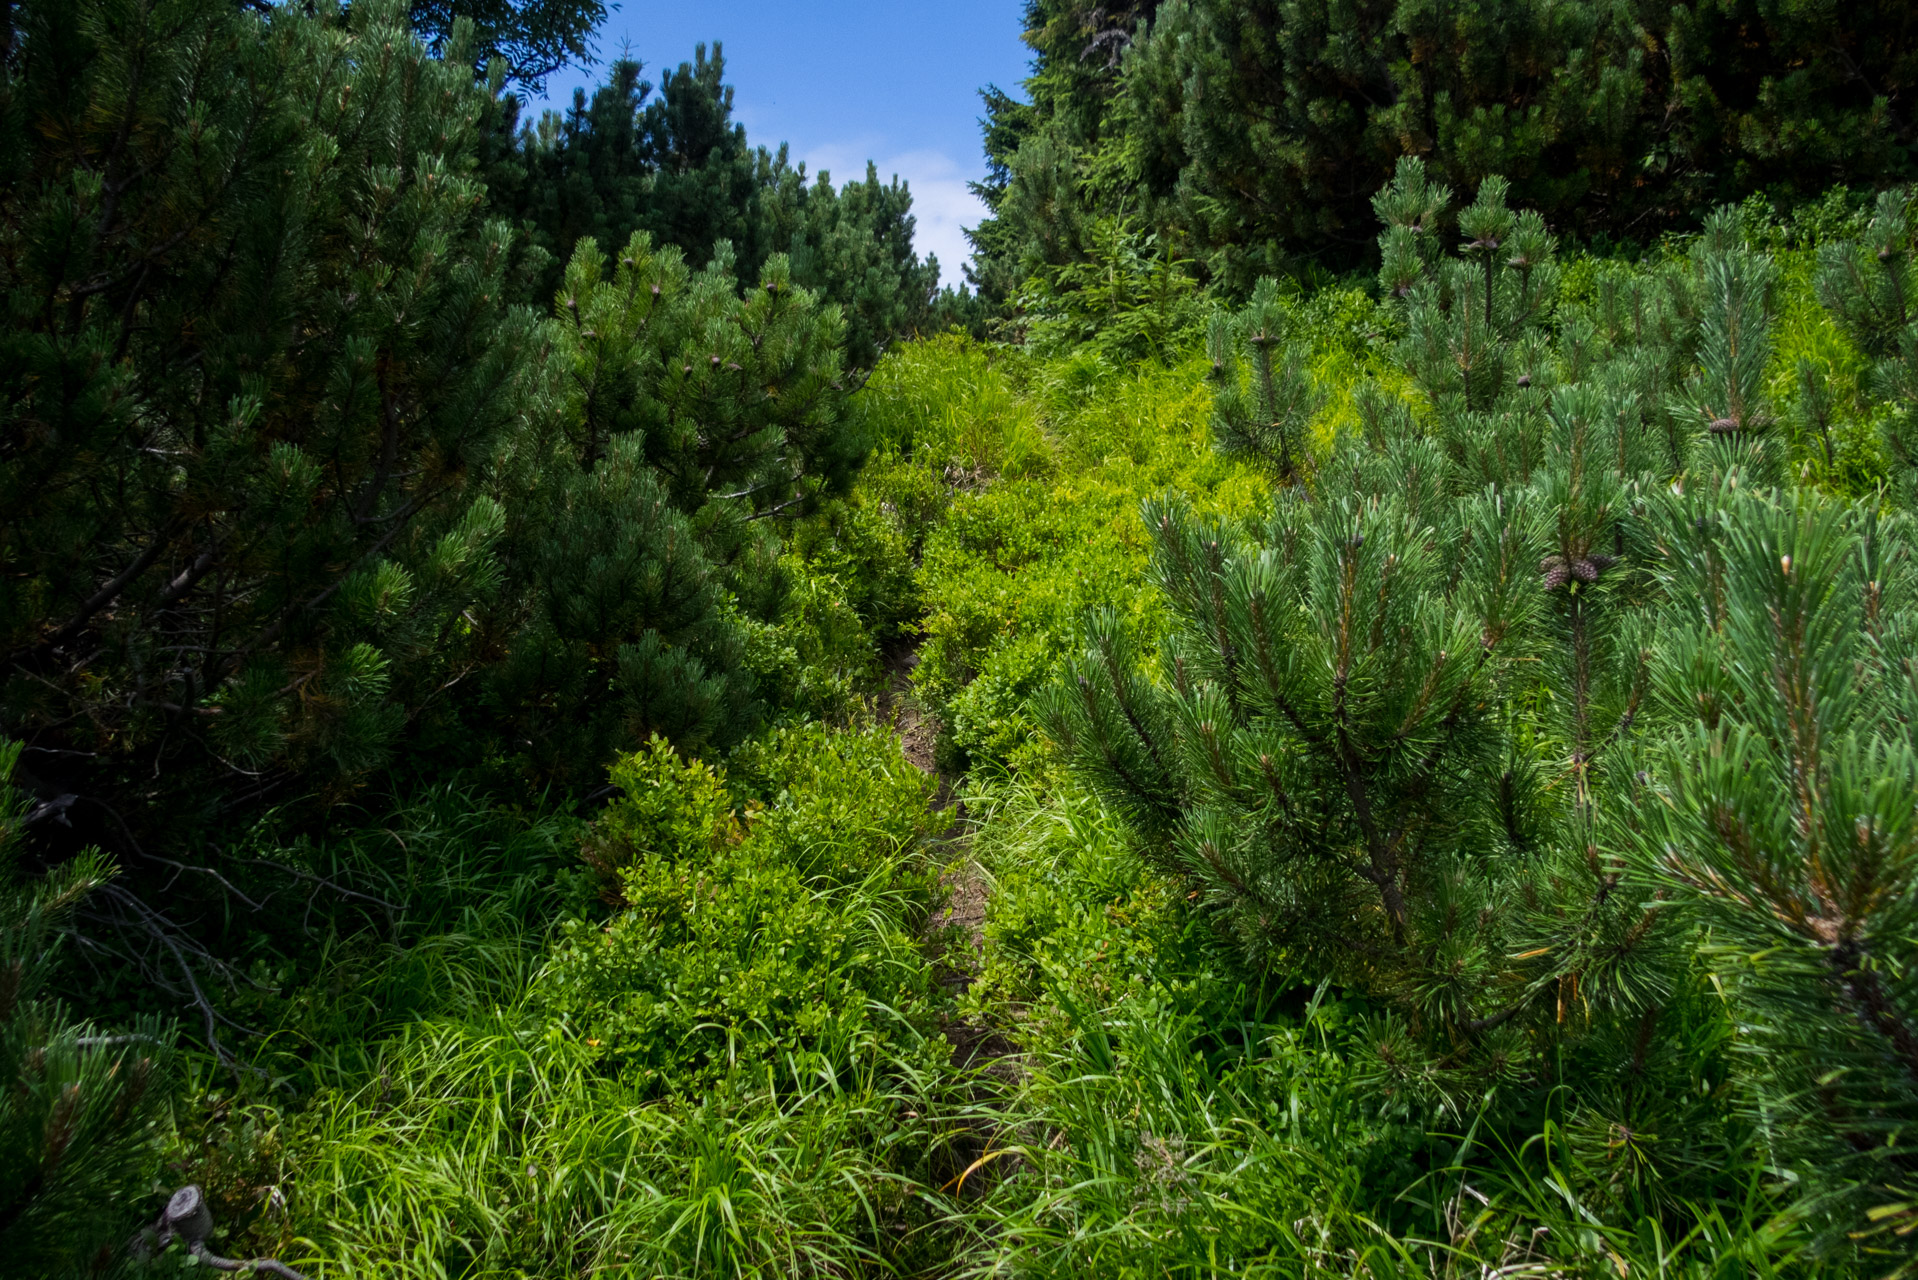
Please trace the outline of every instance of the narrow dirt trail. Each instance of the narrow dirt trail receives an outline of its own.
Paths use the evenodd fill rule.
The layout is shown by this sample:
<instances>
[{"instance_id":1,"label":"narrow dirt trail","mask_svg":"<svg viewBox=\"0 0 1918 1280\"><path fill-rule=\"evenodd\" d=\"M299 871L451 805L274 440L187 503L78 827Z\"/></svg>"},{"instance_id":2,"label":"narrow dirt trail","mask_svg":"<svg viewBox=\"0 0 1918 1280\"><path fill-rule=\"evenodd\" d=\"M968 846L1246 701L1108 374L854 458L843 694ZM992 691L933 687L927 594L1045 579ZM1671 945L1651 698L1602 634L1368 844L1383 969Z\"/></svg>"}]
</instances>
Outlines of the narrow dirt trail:
<instances>
[{"instance_id":1,"label":"narrow dirt trail","mask_svg":"<svg viewBox=\"0 0 1918 1280\"><path fill-rule=\"evenodd\" d=\"M950 825L937 839L937 853L949 866L940 879L945 895L941 906L927 921L923 936L938 981L951 995L960 996L976 981L984 965L984 928L990 895L988 882L969 853L970 826L963 799L954 801L954 780L938 770L934 751L940 725L918 702L910 680L919 660L916 646L903 646L888 657L886 687L878 707L883 720L891 725L909 762L937 779L937 803L949 806ZM997 1028L978 1018L953 1018L944 1033L954 1047L954 1065L979 1068L1008 1080L1015 1078L1017 1049Z\"/></svg>"}]
</instances>

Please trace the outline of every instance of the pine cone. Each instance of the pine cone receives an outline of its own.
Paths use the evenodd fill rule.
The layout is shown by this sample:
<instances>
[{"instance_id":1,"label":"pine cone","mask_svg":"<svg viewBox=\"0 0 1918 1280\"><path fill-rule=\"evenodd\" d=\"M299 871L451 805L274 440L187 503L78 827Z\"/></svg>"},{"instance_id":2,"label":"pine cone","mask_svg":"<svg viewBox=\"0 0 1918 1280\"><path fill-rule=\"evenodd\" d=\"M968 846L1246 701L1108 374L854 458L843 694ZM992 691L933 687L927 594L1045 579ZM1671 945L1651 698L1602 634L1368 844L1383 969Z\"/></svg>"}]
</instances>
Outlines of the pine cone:
<instances>
[{"instance_id":1,"label":"pine cone","mask_svg":"<svg viewBox=\"0 0 1918 1280\"><path fill-rule=\"evenodd\" d=\"M1714 418L1708 425L1708 432L1715 435L1726 435L1735 433L1743 429L1743 423L1736 417Z\"/></svg>"},{"instance_id":2,"label":"pine cone","mask_svg":"<svg viewBox=\"0 0 1918 1280\"><path fill-rule=\"evenodd\" d=\"M1539 567L1545 589L1549 591L1557 589L1574 580L1588 584L1596 582L1601 574L1618 563L1617 558L1609 555L1597 554L1571 559L1558 555L1549 556L1542 560Z\"/></svg>"},{"instance_id":3,"label":"pine cone","mask_svg":"<svg viewBox=\"0 0 1918 1280\"><path fill-rule=\"evenodd\" d=\"M1615 557L1600 554L1573 561L1570 572L1581 582L1594 583L1601 573L1616 563Z\"/></svg>"}]
</instances>

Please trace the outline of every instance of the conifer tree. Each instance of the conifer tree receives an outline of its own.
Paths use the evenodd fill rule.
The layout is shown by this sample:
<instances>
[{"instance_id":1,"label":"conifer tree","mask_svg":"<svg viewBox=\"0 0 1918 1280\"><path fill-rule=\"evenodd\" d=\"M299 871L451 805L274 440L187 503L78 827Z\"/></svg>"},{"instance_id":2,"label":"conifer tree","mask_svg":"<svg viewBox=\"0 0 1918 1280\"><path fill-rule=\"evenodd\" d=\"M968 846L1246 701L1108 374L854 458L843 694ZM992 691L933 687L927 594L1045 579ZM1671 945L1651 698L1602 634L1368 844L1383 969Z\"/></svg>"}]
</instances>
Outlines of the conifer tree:
<instances>
[{"instance_id":1,"label":"conifer tree","mask_svg":"<svg viewBox=\"0 0 1918 1280\"><path fill-rule=\"evenodd\" d=\"M523 423L535 385L538 318L508 306L512 232L481 219L473 134L485 95L459 56L432 59L392 3L355 4L344 21L281 8L262 16L194 0L19 4L0 97L0 283L10 300L0 378L7 445L0 455L1 722L68 769L67 789L101 796L128 767L204 806L206 771L310 769L312 782L364 773L468 668L463 612L491 589L504 513L478 479Z\"/></svg>"},{"instance_id":2,"label":"conifer tree","mask_svg":"<svg viewBox=\"0 0 1918 1280\"><path fill-rule=\"evenodd\" d=\"M1877 1236L1876 1247L1911 1265L1918 1184L1909 1138L1918 1115L1918 994L1912 913L1918 900L1918 761L1910 730L1918 705L1910 651L1916 592L1910 519L1842 505L1805 491L1771 496L1707 483L1673 499L1658 532L1669 603L1655 663L1656 697L1675 725L1666 740L1641 758L1648 792L1619 813L1607 836L1631 855L1650 888L1710 926L1705 956L1733 1003L1758 1117L1780 1163L1803 1181L1836 1230Z\"/></svg>"},{"instance_id":3,"label":"conifer tree","mask_svg":"<svg viewBox=\"0 0 1918 1280\"><path fill-rule=\"evenodd\" d=\"M547 768L565 776L593 777L617 745L635 746L657 732L687 750L736 738L753 724L755 690L742 668L743 618L771 616L781 598L772 528L845 491L870 445L843 409L852 388L844 372L842 314L794 283L785 258L775 256L743 297L725 257L693 274L674 248L660 249L642 232L633 234L613 265L590 238L579 243L557 300L551 358L557 402L546 433L511 463L507 552L510 578L496 619L508 657L490 678L490 697Z\"/></svg>"},{"instance_id":4,"label":"conifer tree","mask_svg":"<svg viewBox=\"0 0 1918 1280\"><path fill-rule=\"evenodd\" d=\"M1442 247L1447 196L1410 160L1380 198L1385 286L1408 316L1399 356L1426 409L1401 413L1376 390L1361 398L1364 433L1287 467L1273 522L1254 534L1193 519L1176 502L1149 506L1154 583L1174 618L1151 680L1112 618L1090 620L1083 654L1042 703L1044 721L1069 758L1173 869L1192 878L1254 960L1284 962L1370 991L1395 1012L1375 1036L1380 1076L1404 1096L1456 1103L1542 1068L1541 1046L1588 1039L1624 1055L1618 1079L1643 1075L1644 1053L1632 1049L1666 1017L1675 987L1672 928L1618 889L1625 863L1601 852L1595 834L1628 775L1618 756L1644 718L1649 588L1642 477L1660 468L1634 380L1642 352L1610 349L1577 325L1556 351L1542 324L1556 295L1554 245L1534 212L1509 210L1495 178L1458 217L1459 249ZM1232 369L1214 400L1220 446L1238 450L1271 439L1255 348L1250 392ZM1265 283L1239 328L1283 334L1285 310ZM1611 1102L1647 1125L1660 1093L1642 1082ZM1309 402L1312 392L1293 361L1294 392L1273 402ZM1263 457L1312 447L1299 435Z\"/></svg>"},{"instance_id":5,"label":"conifer tree","mask_svg":"<svg viewBox=\"0 0 1918 1280\"><path fill-rule=\"evenodd\" d=\"M1288 340L1288 315L1279 300L1276 281L1262 281L1247 308L1235 317L1216 312L1207 331L1214 387L1213 434L1219 448L1226 453L1251 455L1259 459L1282 484L1304 479L1310 460L1309 422L1322 401L1305 368L1310 349L1296 339ZM1241 374L1241 356L1249 368Z\"/></svg>"},{"instance_id":6,"label":"conifer tree","mask_svg":"<svg viewBox=\"0 0 1918 1280\"><path fill-rule=\"evenodd\" d=\"M1591 303L1563 306L1547 331L1514 256L1549 274L1549 238L1527 244L1496 183L1460 216L1456 255L1442 240L1446 198L1409 162L1378 202L1385 289L1408 321L1398 355L1420 405L1375 386L1354 398L1362 426L1282 487L1266 527L1199 521L1173 500L1148 506L1153 582L1172 620L1154 664L1112 614L1088 619L1082 651L1040 709L1068 760L1227 927L1251 960L1360 988L1391 1011L1368 1029L1376 1079L1401 1101L1482 1108L1576 1078L1559 1132L1606 1175L1593 1203L1618 1204L1692 1160L1709 1160L1708 1079L1662 1046L1721 1002L1733 1018L1755 1125L1775 1162L1807 1189L1806 1215L1908 1265L1918 1188L1907 1152L1918 1074L1909 915L1915 892L1912 612L1918 603L1909 517L1774 488L1786 473L1769 390L1772 266L1746 244L1733 211L1713 213L1688 262L1598 273ZM1904 338L1895 197L1865 243L1825 254L1826 298L1868 350L1890 355ZM1220 443L1242 447L1239 380L1218 395ZM1695 973L1717 983L1702 1003Z\"/></svg>"},{"instance_id":7,"label":"conifer tree","mask_svg":"<svg viewBox=\"0 0 1918 1280\"><path fill-rule=\"evenodd\" d=\"M1802 0L1711 0L1645 9L1579 1L1467 0L1440 6L1413 0L1299 0L1254 6L1232 0L1092 4L1085 0L1032 0L1024 26L1035 57L1023 104L1003 93L986 96L992 218L976 229L974 277L999 300L1010 297L1044 247L1056 251L1072 228L1124 213L1178 242L1231 296L1244 297L1260 276L1296 273L1304 260L1340 270L1361 266L1369 249L1370 199L1404 156L1422 156L1445 182L1469 190L1495 172L1511 180L1513 197L1564 232L1629 240L1696 225L1704 211L1760 191L1784 205L1815 198L1834 183L1878 186L1909 179L1918 83L1918 21L1907 4L1876 0L1840 7Z\"/></svg>"},{"instance_id":8,"label":"conifer tree","mask_svg":"<svg viewBox=\"0 0 1918 1280\"><path fill-rule=\"evenodd\" d=\"M1765 373L1772 353L1770 293L1776 271L1768 257L1749 251L1739 244L1735 215L1728 208L1711 216L1696 251L1701 318L1697 356L1699 368L1688 389L1694 421L1704 423L1695 467L1717 473L1739 468L1754 482L1776 484L1782 475L1783 463L1765 390Z\"/></svg>"},{"instance_id":9,"label":"conifer tree","mask_svg":"<svg viewBox=\"0 0 1918 1280\"><path fill-rule=\"evenodd\" d=\"M1392 184L1374 202L1388 229L1382 238L1381 284L1391 296L1404 299L1407 330L1399 358L1442 414L1449 418L1490 407L1524 374L1509 368L1518 340L1550 314L1557 292L1556 243L1536 211L1512 212L1506 205L1507 184L1497 176L1486 178L1473 204L1456 214L1460 242L1454 256L1439 252L1439 219L1451 196L1447 188L1430 183L1421 160L1404 159Z\"/></svg>"},{"instance_id":10,"label":"conifer tree","mask_svg":"<svg viewBox=\"0 0 1918 1280\"><path fill-rule=\"evenodd\" d=\"M591 62L590 39L607 14L603 0L410 0L409 15L412 23L436 53L454 46L454 28L464 21L472 32L460 47L482 74L495 58L504 63L508 78L536 93L542 91L546 77L566 66Z\"/></svg>"},{"instance_id":11,"label":"conifer tree","mask_svg":"<svg viewBox=\"0 0 1918 1280\"><path fill-rule=\"evenodd\" d=\"M541 300L558 286L578 240L590 236L604 246L624 244L634 231L646 231L657 246L678 248L696 266L728 251L743 277L757 277L774 255L784 255L796 282L840 305L845 316L847 357L853 367L870 368L884 344L926 323L939 275L937 263L914 252L910 190L897 180L884 184L870 163L864 178L836 187L827 173L808 177L804 165L793 166L786 149L753 148L733 114L733 87L726 83L723 48L698 46L693 60L665 71L656 93L636 61L620 58L590 97L581 89L564 115L551 112L520 130L515 99L491 123L491 147L500 152L487 171L493 206L519 223L552 258L538 284Z\"/></svg>"},{"instance_id":12,"label":"conifer tree","mask_svg":"<svg viewBox=\"0 0 1918 1280\"><path fill-rule=\"evenodd\" d=\"M0 1276L25 1279L101 1273L109 1268L142 1218L159 1164L158 1132L168 1098L169 1039L155 1019L143 1019L126 1033L109 1033L77 1018L43 993L62 920L85 895L111 877L112 868L99 854L89 851L36 880L24 875L18 838L33 806L11 783L21 744L0 740Z\"/></svg>"}]
</instances>

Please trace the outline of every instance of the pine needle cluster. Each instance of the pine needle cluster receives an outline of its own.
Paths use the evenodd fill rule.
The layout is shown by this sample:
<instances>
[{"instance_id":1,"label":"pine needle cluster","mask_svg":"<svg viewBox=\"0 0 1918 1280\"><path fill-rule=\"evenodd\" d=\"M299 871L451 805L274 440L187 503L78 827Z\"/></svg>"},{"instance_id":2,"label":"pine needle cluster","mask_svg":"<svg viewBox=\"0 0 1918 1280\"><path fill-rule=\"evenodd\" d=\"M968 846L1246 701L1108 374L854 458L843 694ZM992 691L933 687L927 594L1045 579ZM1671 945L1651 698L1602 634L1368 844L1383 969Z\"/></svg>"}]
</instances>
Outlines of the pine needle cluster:
<instances>
[{"instance_id":1,"label":"pine needle cluster","mask_svg":"<svg viewBox=\"0 0 1918 1280\"><path fill-rule=\"evenodd\" d=\"M1198 517L1177 497L1147 504L1154 586L1173 621L1153 653L1116 613L1090 617L1079 655L1041 703L1043 722L1078 771L1261 967L1362 992L1373 1002L1370 1079L1402 1105L1476 1116L1572 1084L1565 1128L1619 1195L1675 1186L1731 1132L1710 1054L1668 1051L1695 1038L1710 974L1733 1017L1746 1119L1840 1227L1875 1229L1900 1257L1914 1197L1907 1161L1914 1079L1909 903L1918 899L1913 841L1912 532L1908 518L1788 488L1771 383L1774 268L1722 210L1685 255L1630 270L1601 268L1589 304L1561 306L1554 243L1534 213L1510 210L1496 178L1452 218L1450 195L1409 160L1379 199L1383 291L1401 329L1389 374L1354 393L1360 427L1323 446L1285 409L1316 395L1302 357L1275 361L1251 338L1286 331L1277 293L1264 285L1245 314L1214 321L1218 446L1263 457L1281 483L1270 517L1245 523ZM1871 276L1865 252L1829 252L1823 286L1847 322L1891 353L1903 339L1899 276ZM1906 242L1886 201L1872 235Z\"/></svg>"}]
</instances>

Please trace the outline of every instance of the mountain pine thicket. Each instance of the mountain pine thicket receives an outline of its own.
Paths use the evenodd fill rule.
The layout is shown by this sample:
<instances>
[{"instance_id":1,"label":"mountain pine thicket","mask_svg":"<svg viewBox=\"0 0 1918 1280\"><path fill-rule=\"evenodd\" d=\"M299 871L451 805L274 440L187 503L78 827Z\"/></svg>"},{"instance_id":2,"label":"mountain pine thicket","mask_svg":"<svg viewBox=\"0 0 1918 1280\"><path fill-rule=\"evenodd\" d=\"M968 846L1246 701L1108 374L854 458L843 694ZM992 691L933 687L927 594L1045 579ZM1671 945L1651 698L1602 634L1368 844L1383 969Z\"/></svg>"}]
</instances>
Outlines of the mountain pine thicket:
<instances>
[{"instance_id":1,"label":"mountain pine thicket","mask_svg":"<svg viewBox=\"0 0 1918 1280\"><path fill-rule=\"evenodd\" d=\"M1029 2L1024 98L988 86L972 292L940 291L899 180L836 183L745 137L717 41L656 76L622 56L566 109L528 118L521 96L592 52L597 0L273 5L207 0L15 0L0 19L0 352L0 1277L135 1274L210 1265L315 1275L1893 1276L1918 1272L1918 921L1917 233L1910 173L1913 32L1901 6Z\"/></svg>"},{"instance_id":2,"label":"mountain pine thicket","mask_svg":"<svg viewBox=\"0 0 1918 1280\"><path fill-rule=\"evenodd\" d=\"M985 96L989 176L979 189L995 215L975 233L975 278L990 297L1008 298L1036 267L1063 265L1084 254L1099 219L1124 219L1178 237L1186 253L1233 290L1311 264L1342 272L1364 259L1373 237L1370 201L1402 155L1422 156L1443 180L1467 190L1494 173L1560 230L1589 239L1639 240L1696 222L1698 211L1761 191L1783 205L1814 198L1833 185L1909 177L1913 94L1918 91L1918 21L1904 4L1690 2L1665 6L1492 0L1437 7L1408 0L1272 4L1227 0L1145 0L1116 6L1079 0L1028 0L1025 20L1036 56L1027 103L990 89Z\"/></svg>"},{"instance_id":3,"label":"mountain pine thicket","mask_svg":"<svg viewBox=\"0 0 1918 1280\"><path fill-rule=\"evenodd\" d=\"M790 163L786 149L749 148L743 126L731 122L733 90L725 84L723 49L716 43L710 55L700 46L694 61L663 72L656 96L637 61L619 59L590 97L581 89L569 109L520 125L517 98L503 98L494 126L501 155L485 169L491 197L554 262L540 279L543 290L556 286L559 267L581 236L621 245L638 229L702 264L721 240L733 246L741 276L755 277L773 255L786 255L796 281L841 307L846 316L848 360L868 369L891 337L931 322L940 274L934 259L920 260L913 251L909 192L896 180L883 184L870 164L864 177L837 189L823 172L809 179L804 166Z\"/></svg>"}]
</instances>

